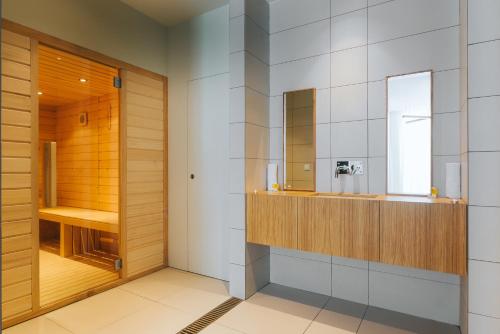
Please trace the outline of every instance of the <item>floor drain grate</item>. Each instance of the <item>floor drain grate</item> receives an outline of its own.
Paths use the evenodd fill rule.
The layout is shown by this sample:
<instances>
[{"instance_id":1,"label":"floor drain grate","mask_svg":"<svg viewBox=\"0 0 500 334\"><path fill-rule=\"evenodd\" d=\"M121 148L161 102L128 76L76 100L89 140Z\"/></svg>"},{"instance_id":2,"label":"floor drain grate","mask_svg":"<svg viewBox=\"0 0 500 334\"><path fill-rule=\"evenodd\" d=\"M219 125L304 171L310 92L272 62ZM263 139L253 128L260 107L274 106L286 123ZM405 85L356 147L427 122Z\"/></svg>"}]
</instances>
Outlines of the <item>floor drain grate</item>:
<instances>
[{"instance_id":1,"label":"floor drain grate","mask_svg":"<svg viewBox=\"0 0 500 334\"><path fill-rule=\"evenodd\" d=\"M195 334L201 332L205 328L211 324L242 302L242 300L237 298L232 297L210 311L183 329L176 334Z\"/></svg>"}]
</instances>

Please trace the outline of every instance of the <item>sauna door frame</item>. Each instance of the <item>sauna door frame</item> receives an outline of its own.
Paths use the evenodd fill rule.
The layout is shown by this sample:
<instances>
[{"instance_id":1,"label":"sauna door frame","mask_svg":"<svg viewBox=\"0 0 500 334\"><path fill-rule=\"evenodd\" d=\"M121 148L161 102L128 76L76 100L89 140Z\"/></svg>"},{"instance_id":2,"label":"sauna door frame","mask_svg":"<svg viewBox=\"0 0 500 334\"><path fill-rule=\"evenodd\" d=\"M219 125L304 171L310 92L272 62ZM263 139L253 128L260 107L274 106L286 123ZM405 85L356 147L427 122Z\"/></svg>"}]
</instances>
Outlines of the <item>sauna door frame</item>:
<instances>
[{"instance_id":1,"label":"sauna door frame","mask_svg":"<svg viewBox=\"0 0 500 334\"><path fill-rule=\"evenodd\" d=\"M28 37L35 49L31 51L32 65L35 72L31 75L32 83L32 92L38 92L38 43L63 51L118 69L121 78L124 71L134 72L163 82L164 140L164 188L164 208L163 265L129 277L126 276L127 251L126 236L126 222L123 216L126 199L126 141L126 121L124 97L125 93L123 86L127 82L123 82L119 93L120 97L119 134L119 173L120 177L119 184L119 211L120 233L119 255L122 260L122 266L119 279L115 281L61 300L47 307L41 307L40 303L39 276L39 251L38 190L37 184L38 176L38 148L32 152L32 179L36 181L32 186L32 197L37 198L33 203L33 214L32 231L33 239L32 288L32 312L4 321L2 328L9 327L22 322L115 287L168 266L168 133L168 78L164 76L77 45L22 25L6 19L2 19L2 29ZM39 112L38 99L34 99L32 108L33 116L37 121L32 127L32 148L38 145L38 132Z\"/></svg>"}]
</instances>

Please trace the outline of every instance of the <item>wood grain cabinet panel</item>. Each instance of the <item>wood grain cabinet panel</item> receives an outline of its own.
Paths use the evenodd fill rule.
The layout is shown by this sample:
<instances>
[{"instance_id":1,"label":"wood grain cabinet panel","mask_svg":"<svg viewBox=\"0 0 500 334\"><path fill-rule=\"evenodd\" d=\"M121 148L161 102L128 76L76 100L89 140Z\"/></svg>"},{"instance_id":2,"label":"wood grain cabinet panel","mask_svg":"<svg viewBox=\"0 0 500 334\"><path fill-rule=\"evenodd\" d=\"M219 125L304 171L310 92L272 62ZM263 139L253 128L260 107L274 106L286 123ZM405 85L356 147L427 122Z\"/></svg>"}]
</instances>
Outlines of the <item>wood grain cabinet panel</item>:
<instances>
[{"instance_id":1,"label":"wood grain cabinet panel","mask_svg":"<svg viewBox=\"0 0 500 334\"><path fill-rule=\"evenodd\" d=\"M291 196L286 196L259 194L247 194L247 240L248 242L279 247L297 249L297 197Z\"/></svg>"},{"instance_id":2,"label":"wood grain cabinet panel","mask_svg":"<svg viewBox=\"0 0 500 334\"><path fill-rule=\"evenodd\" d=\"M384 263L412 267L461 275L466 274L466 206L462 204L436 204L397 202L381 202L380 215L380 260Z\"/></svg>"},{"instance_id":3,"label":"wood grain cabinet panel","mask_svg":"<svg viewBox=\"0 0 500 334\"><path fill-rule=\"evenodd\" d=\"M298 203L298 246L300 250L358 259L379 261L379 203L375 201L332 198L311 197L309 198L299 198Z\"/></svg>"}]
</instances>

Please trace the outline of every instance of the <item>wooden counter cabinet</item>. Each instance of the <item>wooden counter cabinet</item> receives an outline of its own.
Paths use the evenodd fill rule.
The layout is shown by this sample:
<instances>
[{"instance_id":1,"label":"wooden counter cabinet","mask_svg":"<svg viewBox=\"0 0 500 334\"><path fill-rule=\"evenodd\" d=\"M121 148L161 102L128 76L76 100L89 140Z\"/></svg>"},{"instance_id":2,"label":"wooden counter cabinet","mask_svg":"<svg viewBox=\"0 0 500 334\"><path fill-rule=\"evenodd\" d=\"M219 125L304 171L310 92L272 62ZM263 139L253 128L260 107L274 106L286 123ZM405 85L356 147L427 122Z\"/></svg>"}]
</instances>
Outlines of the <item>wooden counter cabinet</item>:
<instances>
[{"instance_id":1,"label":"wooden counter cabinet","mask_svg":"<svg viewBox=\"0 0 500 334\"><path fill-rule=\"evenodd\" d=\"M293 249L297 248L297 197L293 196L272 195L257 193L251 193L247 195L247 241L253 243Z\"/></svg>"},{"instance_id":2,"label":"wooden counter cabinet","mask_svg":"<svg viewBox=\"0 0 500 334\"><path fill-rule=\"evenodd\" d=\"M379 261L379 202L375 200L313 196L300 198L298 202L298 249L305 251L322 253L324 254L364 260Z\"/></svg>"},{"instance_id":3,"label":"wooden counter cabinet","mask_svg":"<svg viewBox=\"0 0 500 334\"><path fill-rule=\"evenodd\" d=\"M417 203L382 201L380 205L380 261L384 263L462 275L466 275L466 204L438 203Z\"/></svg>"}]
</instances>

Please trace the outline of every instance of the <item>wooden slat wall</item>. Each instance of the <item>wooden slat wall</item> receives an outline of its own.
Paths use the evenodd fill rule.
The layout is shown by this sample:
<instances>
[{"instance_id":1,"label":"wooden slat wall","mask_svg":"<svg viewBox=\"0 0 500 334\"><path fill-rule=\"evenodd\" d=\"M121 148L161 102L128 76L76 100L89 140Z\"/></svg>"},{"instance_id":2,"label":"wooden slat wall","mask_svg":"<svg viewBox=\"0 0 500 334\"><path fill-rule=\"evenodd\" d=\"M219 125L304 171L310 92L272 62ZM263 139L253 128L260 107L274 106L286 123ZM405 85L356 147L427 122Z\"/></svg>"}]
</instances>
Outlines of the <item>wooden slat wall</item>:
<instances>
[{"instance_id":1,"label":"wooden slat wall","mask_svg":"<svg viewBox=\"0 0 500 334\"><path fill-rule=\"evenodd\" d=\"M124 84L122 94L126 122L122 134L126 139L122 152L126 157L122 182L125 184L122 215L126 218L126 229L122 231L122 238L126 238L125 272L127 276L132 276L156 267L161 266L164 262L164 232L166 215L164 198L166 190L164 151L166 136L164 125L164 87L163 81L157 80L125 70L122 74L122 80Z\"/></svg>"},{"instance_id":2,"label":"wooden slat wall","mask_svg":"<svg viewBox=\"0 0 500 334\"><path fill-rule=\"evenodd\" d=\"M56 116L57 164L58 205L107 211L118 212L119 200L119 97L118 92L99 97L95 97L76 103L57 108ZM79 124L79 116L81 112L88 112L88 123L86 127Z\"/></svg>"},{"instance_id":3,"label":"wooden slat wall","mask_svg":"<svg viewBox=\"0 0 500 334\"><path fill-rule=\"evenodd\" d=\"M36 157L36 147L33 142L36 131L32 126L36 121L37 116L32 86L32 80L36 67L32 65L31 42L29 38L3 30L1 47L2 77L1 121L2 125L2 263L2 320L31 312L36 298L33 293L37 284L33 276L33 268L36 268L36 260L33 254L33 249L36 245L37 236L34 232L33 223L37 216L33 210L34 203L31 198L36 198L36 182L32 159Z\"/></svg>"},{"instance_id":4,"label":"wooden slat wall","mask_svg":"<svg viewBox=\"0 0 500 334\"><path fill-rule=\"evenodd\" d=\"M56 141L56 110L53 108L47 108L49 107L42 108L40 105L39 114L39 140L38 157L39 155L38 164L38 179L39 207L45 207L44 176L44 142Z\"/></svg>"}]
</instances>

